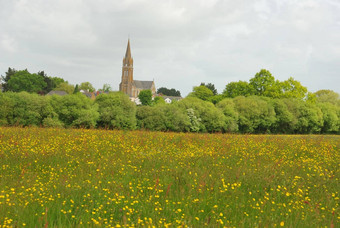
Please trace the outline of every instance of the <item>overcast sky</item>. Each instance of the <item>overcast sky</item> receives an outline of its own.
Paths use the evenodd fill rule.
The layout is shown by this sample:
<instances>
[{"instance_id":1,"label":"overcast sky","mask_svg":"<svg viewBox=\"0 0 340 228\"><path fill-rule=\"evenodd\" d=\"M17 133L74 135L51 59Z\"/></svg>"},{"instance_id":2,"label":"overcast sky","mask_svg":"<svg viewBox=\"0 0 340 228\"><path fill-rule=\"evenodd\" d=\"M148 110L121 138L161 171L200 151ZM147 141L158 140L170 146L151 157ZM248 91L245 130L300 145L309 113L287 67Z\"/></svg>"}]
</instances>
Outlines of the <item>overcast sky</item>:
<instances>
[{"instance_id":1,"label":"overcast sky","mask_svg":"<svg viewBox=\"0 0 340 228\"><path fill-rule=\"evenodd\" d=\"M132 55L134 59L134 80L154 80L157 88L161 87L176 88L185 96L196 86L203 82L215 84L218 92L222 92L228 82L243 80L247 81L263 68L269 70L277 80L286 80L291 76L313 92L322 89L332 89L340 94L340 0L184 0L11 0L0 0L0 74L4 75L9 66L18 70L26 68L32 73L44 70L48 75L61 77L73 84L89 81L98 89L105 83L109 83L117 91L121 78L122 59L125 54L128 37L130 37Z\"/></svg>"}]
</instances>

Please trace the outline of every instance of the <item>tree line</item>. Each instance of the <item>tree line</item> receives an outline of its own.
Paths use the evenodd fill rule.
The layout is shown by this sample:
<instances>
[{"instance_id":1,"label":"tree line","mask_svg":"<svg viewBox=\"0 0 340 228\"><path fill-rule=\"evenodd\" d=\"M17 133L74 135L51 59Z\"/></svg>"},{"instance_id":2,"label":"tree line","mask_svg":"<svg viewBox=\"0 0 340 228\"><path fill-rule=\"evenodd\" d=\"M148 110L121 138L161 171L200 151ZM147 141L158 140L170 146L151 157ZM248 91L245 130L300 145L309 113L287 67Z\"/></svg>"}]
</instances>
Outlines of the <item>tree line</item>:
<instances>
[{"instance_id":1,"label":"tree line","mask_svg":"<svg viewBox=\"0 0 340 228\"><path fill-rule=\"evenodd\" d=\"M42 71L32 75L27 70L19 71L10 68L2 78L5 93L0 93L0 125L5 126L73 127L119 129L143 129L159 131L194 132L264 133L304 134L315 133L340 134L340 101L339 94L330 90L320 90L313 94L292 77L284 81L276 80L268 70L263 69L248 81L231 82L227 84L223 92L219 94L212 83L202 83L198 86L194 87L192 92L184 99L167 105L162 97L158 96L152 99L152 94L150 90L141 91L139 97L143 105L137 106L131 101L128 96L119 92L112 92L105 94L100 94L94 101L79 93L80 88L89 92L94 90L91 84L86 82L71 88L66 96L40 96L51 89L56 90L69 86L68 82L61 78L48 76ZM159 90L172 95L180 95L179 91L162 87ZM110 85L103 85L103 91L110 91Z\"/></svg>"},{"instance_id":2,"label":"tree line","mask_svg":"<svg viewBox=\"0 0 340 228\"><path fill-rule=\"evenodd\" d=\"M194 97L187 97L177 102L166 104L161 102L138 106L131 102L128 96L120 92L113 92L106 94L100 94L94 101L80 93L61 96L56 95L46 96L24 92L8 92L0 94L0 126L29 126L94 128L117 129L143 129L155 131L196 132L259 133L309 134L314 133L340 134L340 106L327 101L324 94L314 103L292 98L272 98L257 96L238 96L234 98L225 98L216 104Z\"/></svg>"},{"instance_id":3,"label":"tree line","mask_svg":"<svg viewBox=\"0 0 340 228\"><path fill-rule=\"evenodd\" d=\"M49 76L43 71L39 71L38 73L30 73L27 69L23 70L17 70L13 68L9 68L5 75L0 78L2 82L2 88L3 92L10 92L8 91L16 92L20 92L25 91L31 93L37 93L43 95L48 93L53 90L56 91L64 91L69 94L76 93L82 90L89 92L93 92L96 90L90 82L83 82L75 86L71 84L67 81L62 78ZM112 91L112 87L108 84L104 84L102 89L97 90L108 92Z\"/></svg>"}]
</instances>

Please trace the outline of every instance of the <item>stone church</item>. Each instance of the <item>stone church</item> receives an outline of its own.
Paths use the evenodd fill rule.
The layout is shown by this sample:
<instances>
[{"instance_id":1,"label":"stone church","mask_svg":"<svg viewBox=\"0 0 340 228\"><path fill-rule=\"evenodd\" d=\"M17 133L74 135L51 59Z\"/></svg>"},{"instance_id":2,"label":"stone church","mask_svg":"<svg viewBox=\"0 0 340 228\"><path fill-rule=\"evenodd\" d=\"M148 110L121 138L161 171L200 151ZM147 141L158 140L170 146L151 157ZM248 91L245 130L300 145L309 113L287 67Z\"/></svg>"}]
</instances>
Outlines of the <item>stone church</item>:
<instances>
[{"instance_id":1,"label":"stone church","mask_svg":"<svg viewBox=\"0 0 340 228\"><path fill-rule=\"evenodd\" d=\"M156 89L154 81L146 81L134 80L133 77L133 59L131 55L130 45L130 41L128 39L128 42L125 57L123 58L122 75L121 82L119 86L119 90L130 96L130 98L137 98L141 90L151 90L153 95L157 94L156 93Z\"/></svg>"}]
</instances>

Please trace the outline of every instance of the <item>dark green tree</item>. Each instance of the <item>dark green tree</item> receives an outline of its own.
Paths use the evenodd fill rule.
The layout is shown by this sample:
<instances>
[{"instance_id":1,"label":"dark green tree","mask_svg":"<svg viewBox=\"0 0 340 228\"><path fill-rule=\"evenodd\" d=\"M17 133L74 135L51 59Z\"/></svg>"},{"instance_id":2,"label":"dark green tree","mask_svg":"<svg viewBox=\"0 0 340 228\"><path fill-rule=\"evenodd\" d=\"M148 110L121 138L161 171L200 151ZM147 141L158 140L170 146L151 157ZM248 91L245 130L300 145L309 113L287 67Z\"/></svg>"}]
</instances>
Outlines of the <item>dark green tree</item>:
<instances>
[{"instance_id":1,"label":"dark green tree","mask_svg":"<svg viewBox=\"0 0 340 228\"><path fill-rule=\"evenodd\" d=\"M162 94L166 96L179 96L180 98L181 94L179 90L177 90L173 89L175 88L169 89L165 87L161 87L157 89L157 94Z\"/></svg>"},{"instance_id":2,"label":"dark green tree","mask_svg":"<svg viewBox=\"0 0 340 228\"><path fill-rule=\"evenodd\" d=\"M3 90L5 92L10 91L9 89L8 82L11 78L17 71L13 68L10 68L9 66L7 73L6 71L5 76L2 76L1 74L1 78Z\"/></svg>"},{"instance_id":3,"label":"dark green tree","mask_svg":"<svg viewBox=\"0 0 340 228\"><path fill-rule=\"evenodd\" d=\"M152 91L150 90L143 90L139 93L138 97L142 104L142 105L146 105L150 106L152 103Z\"/></svg>"},{"instance_id":4,"label":"dark green tree","mask_svg":"<svg viewBox=\"0 0 340 228\"><path fill-rule=\"evenodd\" d=\"M216 89L214 84L210 83L206 84L202 82L200 85L200 86L204 86L211 90L213 93L213 95L217 95L218 94L217 89Z\"/></svg>"},{"instance_id":5,"label":"dark green tree","mask_svg":"<svg viewBox=\"0 0 340 228\"><path fill-rule=\"evenodd\" d=\"M79 93L80 92L78 84L77 83L74 89L73 94Z\"/></svg>"},{"instance_id":6,"label":"dark green tree","mask_svg":"<svg viewBox=\"0 0 340 228\"><path fill-rule=\"evenodd\" d=\"M37 93L43 91L43 90L47 85L45 81L44 82L44 78L39 75L35 74L31 74L26 70L21 70L23 71L18 71L12 76L11 77L7 84L8 85L8 89L9 91L18 92L25 91L31 93Z\"/></svg>"}]
</instances>

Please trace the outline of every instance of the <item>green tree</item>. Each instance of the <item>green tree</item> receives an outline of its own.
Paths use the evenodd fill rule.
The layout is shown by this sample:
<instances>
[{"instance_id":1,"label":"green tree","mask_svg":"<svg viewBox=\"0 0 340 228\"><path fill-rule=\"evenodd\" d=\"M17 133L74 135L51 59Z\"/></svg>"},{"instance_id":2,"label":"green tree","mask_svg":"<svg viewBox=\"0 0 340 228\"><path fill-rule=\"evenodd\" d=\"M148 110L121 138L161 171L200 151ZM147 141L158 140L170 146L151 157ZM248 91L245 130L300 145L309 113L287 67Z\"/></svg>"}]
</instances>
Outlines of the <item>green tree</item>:
<instances>
[{"instance_id":1,"label":"green tree","mask_svg":"<svg viewBox=\"0 0 340 228\"><path fill-rule=\"evenodd\" d=\"M159 105L155 107L158 109L164 114L165 118L165 122L166 130L168 130L178 132L188 132L190 131L190 127L191 125L187 114L184 109L182 109L177 105L179 104L175 102L168 105Z\"/></svg>"},{"instance_id":2,"label":"green tree","mask_svg":"<svg viewBox=\"0 0 340 228\"><path fill-rule=\"evenodd\" d=\"M79 85L79 89L82 90L89 92L94 92L95 90L95 89L90 82L83 82Z\"/></svg>"},{"instance_id":3,"label":"green tree","mask_svg":"<svg viewBox=\"0 0 340 228\"><path fill-rule=\"evenodd\" d=\"M287 106L288 110L293 114L293 118L292 123L294 127L294 133L308 134L311 133L318 133L320 132L323 125L323 118L322 114L321 109L314 104L309 102L305 102L300 100L294 99L283 99L283 100Z\"/></svg>"},{"instance_id":4,"label":"green tree","mask_svg":"<svg viewBox=\"0 0 340 228\"><path fill-rule=\"evenodd\" d=\"M281 92L280 96L276 98L293 98L302 99L306 97L307 93L307 88L301 85L302 84L298 81L294 80L294 78L290 77L289 79L279 83L280 88L282 93Z\"/></svg>"},{"instance_id":5,"label":"green tree","mask_svg":"<svg viewBox=\"0 0 340 228\"><path fill-rule=\"evenodd\" d=\"M39 75L35 74L31 74L26 70L21 70L23 71L18 71L12 76L8 82L8 89L9 91L18 92L25 91L31 93L36 93L42 91L47 85L45 81L44 82L44 78Z\"/></svg>"},{"instance_id":6,"label":"green tree","mask_svg":"<svg viewBox=\"0 0 340 228\"><path fill-rule=\"evenodd\" d=\"M340 95L337 93L331 90L320 90L314 93L316 97L316 101L318 102L325 103L327 102L332 104L340 106Z\"/></svg>"},{"instance_id":7,"label":"green tree","mask_svg":"<svg viewBox=\"0 0 340 228\"><path fill-rule=\"evenodd\" d=\"M202 82L200 85L200 86L204 86L211 90L213 93L213 95L217 95L218 94L217 89L216 89L214 84L210 83L206 84Z\"/></svg>"},{"instance_id":8,"label":"green tree","mask_svg":"<svg viewBox=\"0 0 340 228\"><path fill-rule=\"evenodd\" d=\"M142 104L142 105L146 105L150 106L152 103L152 91L150 90L143 90L139 93L138 97Z\"/></svg>"},{"instance_id":9,"label":"green tree","mask_svg":"<svg viewBox=\"0 0 340 228\"><path fill-rule=\"evenodd\" d=\"M60 84L66 82L67 83L69 83L62 78L58 77L50 77L53 82L53 84L56 86L53 88L59 87Z\"/></svg>"},{"instance_id":10,"label":"green tree","mask_svg":"<svg viewBox=\"0 0 340 228\"><path fill-rule=\"evenodd\" d=\"M267 96L272 92L276 90L272 87L275 87L276 82L275 79L269 71L265 69L261 69L261 71L257 73L256 73L254 77L250 79L250 83L249 84L253 87L255 94L255 95L262 96Z\"/></svg>"},{"instance_id":11,"label":"green tree","mask_svg":"<svg viewBox=\"0 0 340 228\"><path fill-rule=\"evenodd\" d=\"M78 84L77 83L74 89L73 94L79 93L80 91Z\"/></svg>"},{"instance_id":12,"label":"green tree","mask_svg":"<svg viewBox=\"0 0 340 228\"><path fill-rule=\"evenodd\" d=\"M340 111L340 107L333 104L329 102L324 102L326 103L318 103L317 106L321 109L323 118L323 125L321 129L321 133L332 133L334 134L339 133L340 121L339 117L337 113Z\"/></svg>"},{"instance_id":13,"label":"green tree","mask_svg":"<svg viewBox=\"0 0 340 228\"><path fill-rule=\"evenodd\" d=\"M160 109L156 107L144 106L138 106L137 108L136 117L137 121L137 125L139 129L144 129L156 131L163 131L167 130L166 124L166 118L164 114Z\"/></svg>"},{"instance_id":14,"label":"green tree","mask_svg":"<svg viewBox=\"0 0 340 228\"><path fill-rule=\"evenodd\" d=\"M12 118L11 112L14 110L14 102L9 95L10 92L6 93L0 93L0 126L4 126L12 124L12 121L9 119Z\"/></svg>"},{"instance_id":15,"label":"green tree","mask_svg":"<svg viewBox=\"0 0 340 228\"><path fill-rule=\"evenodd\" d=\"M50 99L50 103L55 111L58 115L61 122L67 127L74 127L91 128L95 127L99 118L98 105L93 102L94 101L79 93L78 94L74 94L63 96L53 95Z\"/></svg>"},{"instance_id":16,"label":"green tree","mask_svg":"<svg viewBox=\"0 0 340 228\"><path fill-rule=\"evenodd\" d=\"M208 100L214 95L212 91L208 88L207 87L202 85L203 86L197 86L193 88L193 92L192 92L187 96L191 97L195 97L200 99L203 100L207 101Z\"/></svg>"},{"instance_id":17,"label":"green tree","mask_svg":"<svg viewBox=\"0 0 340 228\"><path fill-rule=\"evenodd\" d=\"M226 128L225 116L223 114L221 110L216 108L211 102L204 101L198 98L194 97L188 97L186 98L181 100L177 103L178 107L182 108L183 111L187 112L188 109L192 108L194 111L194 115L201 120L200 122L199 129L200 127L200 132L223 132ZM211 94L213 93L209 90Z\"/></svg>"},{"instance_id":18,"label":"green tree","mask_svg":"<svg viewBox=\"0 0 340 228\"><path fill-rule=\"evenodd\" d=\"M159 105L166 104L166 103L163 97L157 96L156 96L152 102L152 104L157 105Z\"/></svg>"},{"instance_id":19,"label":"green tree","mask_svg":"<svg viewBox=\"0 0 340 228\"><path fill-rule=\"evenodd\" d=\"M166 96L179 96L180 98L181 94L179 90L177 90L173 89L175 88L169 89L165 87L161 87L157 89L157 94L162 94Z\"/></svg>"},{"instance_id":20,"label":"green tree","mask_svg":"<svg viewBox=\"0 0 340 228\"><path fill-rule=\"evenodd\" d=\"M10 91L8 86L8 82L11 78L17 71L13 68L10 68L9 66L7 73L6 71L5 76L2 76L1 74L1 79L0 81L2 81L2 85L4 93L5 92Z\"/></svg>"},{"instance_id":21,"label":"green tree","mask_svg":"<svg viewBox=\"0 0 340 228\"><path fill-rule=\"evenodd\" d=\"M98 90L100 91L107 92L111 92L112 90L112 86L111 88L110 84L104 84L102 88Z\"/></svg>"},{"instance_id":22,"label":"green tree","mask_svg":"<svg viewBox=\"0 0 340 228\"><path fill-rule=\"evenodd\" d=\"M237 97L238 96L249 96L254 94L254 90L253 88L248 82L244 81L240 81L238 82L231 82L227 84L225 89L222 94L224 97L233 98Z\"/></svg>"},{"instance_id":23,"label":"green tree","mask_svg":"<svg viewBox=\"0 0 340 228\"><path fill-rule=\"evenodd\" d=\"M67 82L63 82L58 85L60 86L58 86L52 90L56 91L64 91L68 93L68 94L72 94L74 91L75 87Z\"/></svg>"},{"instance_id":24,"label":"green tree","mask_svg":"<svg viewBox=\"0 0 340 228\"><path fill-rule=\"evenodd\" d=\"M230 98L226 98L224 99L218 103L217 103L216 107L220 109L223 113L225 117L226 126L225 129L226 132L237 132L238 130L238 114L235 108L235 105L232 99Z\"/></svg>"},{"instance_id":25,"label":"green tree","mask_svg":"<svg viewBox=\"0 0 340 228\"><path fill-rule=\"evenodd\" d=\"M136 125L136 105L130 101L129 97L125 94L120 92L115 92L107 94L101 94L96 97L95 103L98 104L100 117L98 122L99 126L112 129L135 129Z\"/></svg>"},{"instance_id":26,"label":"green tree","mask_svg":"<svg viewBox=\"0 0 340 228\"><path fill-rule=\"evenodd\" d=\"M271 103L274 108L274 109L276 116L276 121L272 124L270 128L272 133L294 133L294 129L297 122L297 121L296 117L295 119L293 113L290 112L286 104L283 100L284 99L273 99L272 98Z\"/></svg>"},{"instance_id":27,"label":"green tree","mask_svg":"<svg viewBox=\"0 0 340 228\"><path fill-rule=\"evenodd\" d=\"M264 99L260 97L256 96L244 97L240 96L233 99L233 101L235 104L235 108L238 113L238 120L239 130L244 133L265 133L270 131L270 127L276 121L274 108L273 108L268 99Z\"/></svg>"}]
</instances>

